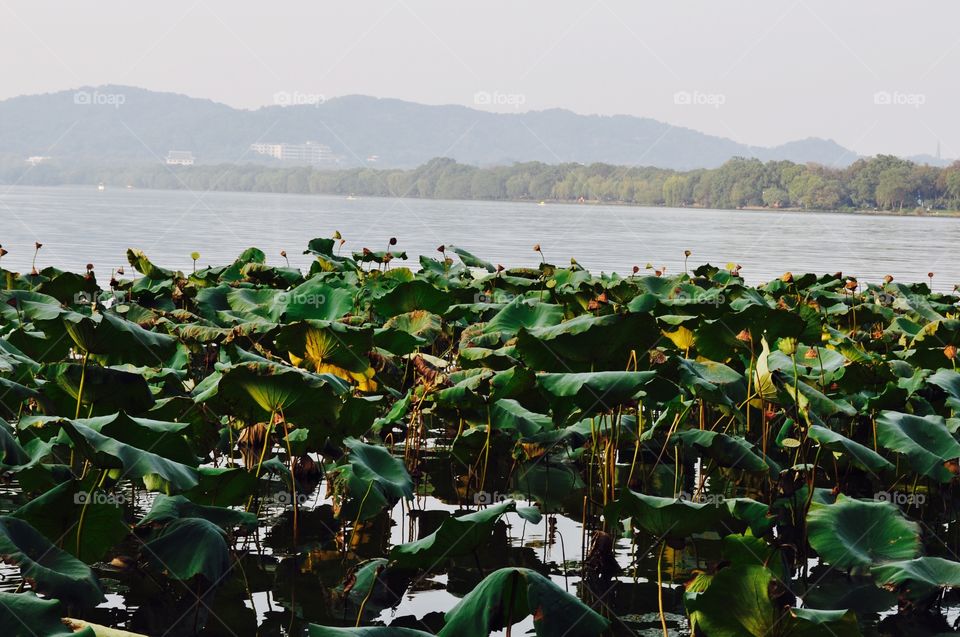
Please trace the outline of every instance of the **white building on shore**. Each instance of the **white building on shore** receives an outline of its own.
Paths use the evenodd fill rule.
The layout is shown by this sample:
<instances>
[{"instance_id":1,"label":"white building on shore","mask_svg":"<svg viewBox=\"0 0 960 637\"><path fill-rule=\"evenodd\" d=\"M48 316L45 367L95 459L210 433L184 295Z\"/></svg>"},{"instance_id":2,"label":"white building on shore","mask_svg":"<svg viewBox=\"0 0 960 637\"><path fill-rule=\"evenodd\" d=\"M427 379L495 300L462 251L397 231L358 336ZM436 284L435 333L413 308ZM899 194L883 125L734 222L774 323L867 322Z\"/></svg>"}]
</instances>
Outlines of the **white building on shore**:
<instances>
[{"instance_id":1,"label":"white building on shore","mask_svg":"<svg viewBox=\"0 0 960 637\"><path fill-rule=\"evenodd\" d=\"M303 165L314 165L335 163L338 159L329 146L313 142L306 142L302 144L276 143L259 143L251 144L250 150L255 153L289 163Z\"/></svg>"},{"instance_id":2,"label":"white building on shore","mask_svg":"<svg viewBox=\"0 0 960 637\"><path fill-rule=\"evenodd\" d=\"M170 150L167 155L165 162L168 165L191 166L195 164L195 157L191 151L174 150Z\"/></svg>"}]
</instances>

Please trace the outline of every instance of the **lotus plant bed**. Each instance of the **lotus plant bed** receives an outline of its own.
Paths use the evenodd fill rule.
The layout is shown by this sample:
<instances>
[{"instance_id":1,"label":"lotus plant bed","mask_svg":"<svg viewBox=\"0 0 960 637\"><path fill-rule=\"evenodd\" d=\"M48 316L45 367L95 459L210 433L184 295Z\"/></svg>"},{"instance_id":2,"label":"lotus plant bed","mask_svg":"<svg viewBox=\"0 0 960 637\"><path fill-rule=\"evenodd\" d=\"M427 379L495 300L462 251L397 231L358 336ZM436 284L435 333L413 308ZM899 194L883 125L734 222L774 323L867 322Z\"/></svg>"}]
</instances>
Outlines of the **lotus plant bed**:
<instances>
[{"instance_id":1,"label":"lotus plant bed","mask_svg":"<svg viewBox=\"0 0 960 637\"><path fill-rule=\"evenodd\" d=\"M0 310L0 557L0 625L12 636L113 635L432 635L470 637L497 632L569 637L608 634L755 637L949 634L960 614L960 527L957 523L960 375L955 369L960 333L957 295L932 293L925 282L862 284L848 275L789 275L758 286L747 285L736 267L609 275L546 262L535 268L506 269L449 245L410 268L393 238L383 250L344 251L342 237L309 241L310 269L306 273L251 247L230 264L181 272L162 268L137 250L107 278L91 265L78 274L48 267L22 275L3 270Z\"/></svg>"}]
</instances>

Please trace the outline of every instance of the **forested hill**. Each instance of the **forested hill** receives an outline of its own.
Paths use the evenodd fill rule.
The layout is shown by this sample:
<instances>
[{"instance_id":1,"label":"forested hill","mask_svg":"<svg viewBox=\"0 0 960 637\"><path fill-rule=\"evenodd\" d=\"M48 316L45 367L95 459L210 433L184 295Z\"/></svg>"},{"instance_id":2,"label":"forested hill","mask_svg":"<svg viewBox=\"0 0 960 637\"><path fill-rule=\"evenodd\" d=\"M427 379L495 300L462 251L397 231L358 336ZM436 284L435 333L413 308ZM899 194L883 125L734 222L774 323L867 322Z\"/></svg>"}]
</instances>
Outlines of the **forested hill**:
<instances>
[{"instance_id":1,"label":"forested hill","mask_svg":"<svg viewBox=\"0 0 960 637\"><path fill-rule=\"evenodd\" d=\"M375 156L378 168L415 167L439 156L482 166L538 161L554 164L570 162L652 166L682 170L717 167L733 157L755 157L764 161L785 160L844 166L856 160L856 154L829 140L811 138L771 148L755 147L643 117L582 115L560 109L511 113L496 113L454 105L436 106L362 96L351 96L325 100L318 96L282 93L271 98L279 104L254 110L237 109L208 100L123 86L102 86L8 99L0 102L0 155L11 157L47 156L60 160L99 162L124 160L157 161L173 149L191 151L200 164L264 161L248 152L251 143L301 143L312 141L329 146L344 167L367 165Z\"/></svg>"}]
</instances>

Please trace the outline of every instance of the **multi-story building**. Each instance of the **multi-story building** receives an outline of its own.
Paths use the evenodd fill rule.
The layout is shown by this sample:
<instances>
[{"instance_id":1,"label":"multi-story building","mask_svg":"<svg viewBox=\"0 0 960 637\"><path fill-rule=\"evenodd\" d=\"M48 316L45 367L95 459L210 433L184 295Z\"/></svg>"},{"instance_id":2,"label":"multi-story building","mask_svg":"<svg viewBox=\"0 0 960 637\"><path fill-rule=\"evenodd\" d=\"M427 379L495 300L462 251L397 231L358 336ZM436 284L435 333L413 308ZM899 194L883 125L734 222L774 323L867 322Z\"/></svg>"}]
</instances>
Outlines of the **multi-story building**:
<instances>
[{"instance_id":1,"label":"multi-story building","mask_svg":"<svg viewBox=\"0 0 960 637\"><path fill-rule=\"evenodd\" d=\"M254 143L249 148L255 153L293 164L312 165L333 163L338 160L329 146L313 142L306 142L302 144L274 143Z\"/></svg>"},{"instance_id":2,"label":"multi-story building","mask_svg":"<svg viewBox=\"0 0 960 637\"><path fill-rule=\"evenodd\" d=\"M190 166L195 164L195 158L191 151L170 150L166 158L166 165L173 165Z\"/></svg>"}]
</instances>

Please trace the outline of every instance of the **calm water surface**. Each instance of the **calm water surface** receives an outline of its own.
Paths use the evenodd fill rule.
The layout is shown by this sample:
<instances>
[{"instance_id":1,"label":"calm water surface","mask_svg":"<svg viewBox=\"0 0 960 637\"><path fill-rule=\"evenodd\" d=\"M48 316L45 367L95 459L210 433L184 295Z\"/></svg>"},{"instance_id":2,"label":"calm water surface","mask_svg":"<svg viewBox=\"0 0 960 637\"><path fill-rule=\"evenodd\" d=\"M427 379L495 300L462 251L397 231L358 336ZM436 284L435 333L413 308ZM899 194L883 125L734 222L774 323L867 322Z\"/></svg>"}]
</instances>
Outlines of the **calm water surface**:
<instances>
[{"instance_id":1,"label":"calm water surface","mask_svg":"<svg viewBox=\"0 0 960 637\"><path fill-rule=\"evenodd\" d=\"M201 252L200 265L223 264L251 245L263 249L272 263L281 263L280 250L286 250L293 265L305 266L309 260L301 254L309 238L340 232L348 240L345 249L384 249L390 236L399 238L398 249L406 250L414 268L419 254L437 256L437 245L459 245L486 259L507 266L532 265L540 260L531 245L539 242L549 262L564 264L572 257L592 271L629 273L634 265L667 266L669 273L683 270L683 250L693 251L689 264L737 262L743 266L742 274L754 284L788 272L845 272L873 282L890 273L901 281L925 281L932 270L937 290L948 290L960 281L960 262L955 257L960 234L960 219L869 216L845 214L655 208L609 206L368 198L349 199L334 196L109 189L102 193L91 187L0 187L1 243L10 253L2 261L8 269L29 270L35 240L44 243L37 265L79 270L92 261L100 271L126 264L125 251L129 246L142 249L161 266L190 269L190 252Z\"/></svg>"}]
</instances>

